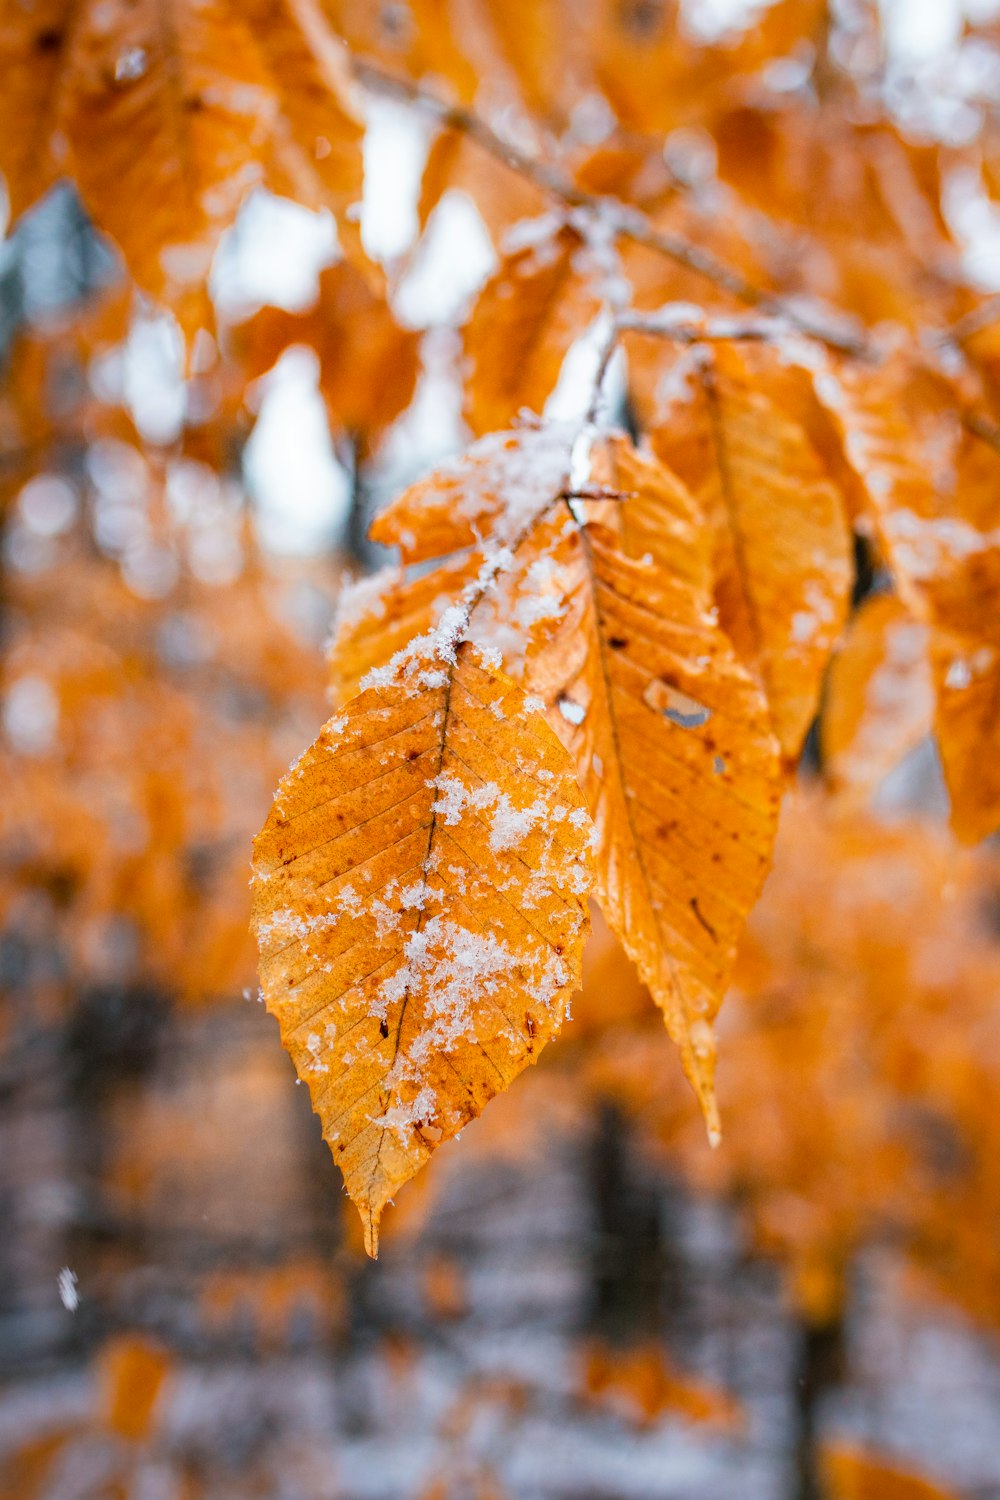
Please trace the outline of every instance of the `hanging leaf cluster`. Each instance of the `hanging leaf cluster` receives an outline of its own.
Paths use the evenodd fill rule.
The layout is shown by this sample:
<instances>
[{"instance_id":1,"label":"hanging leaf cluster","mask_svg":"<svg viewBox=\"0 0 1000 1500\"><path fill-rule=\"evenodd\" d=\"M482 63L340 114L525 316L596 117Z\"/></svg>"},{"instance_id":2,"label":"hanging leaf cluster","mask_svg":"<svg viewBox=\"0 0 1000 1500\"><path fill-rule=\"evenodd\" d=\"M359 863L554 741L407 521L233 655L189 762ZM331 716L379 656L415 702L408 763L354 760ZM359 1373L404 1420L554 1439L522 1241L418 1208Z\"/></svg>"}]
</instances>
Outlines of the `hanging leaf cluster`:
<instances>
[{"instance_id":1,"label":"hanging leaf cluster","mask_svg":"<svg viewBox=\"0 0 1000 1500\"><path fill-rule=\"evenodd\" d=\"M201 379L219 426L201 425L191 404L179 451L213 462L219 432L242 439L253 415L248 389L294 343L313 347L332 435L360 472L386 454L394 424L440 377L442 349L468 446L390 499L370 528L395 561L343 592L329 663L332 716L282 781L253 853L253 916L264 992L376 1250L380 1215L397 1188L535 1059L569 1014L594 899L660 1010L716 1141L714 1022L771 861L782 795L806 758L834 798L867 799L915 746L934 735L958 838L971 843L1000 828L1000 402L996 338L1000 309L974 282L950 206L957 173L986 201L997 194L995 103L958 142L927 115L919 131L893 94L874 7L845 16L817 0L777 0L743 29L700 38L687 5L606 0L372 6L351 0L0 1L0 160L14 217L68 175L97 225L116 241L137 289L168 306L204 365L204 333L225 357ZM323 272L314 309L226 320L211 304L211 260L250 190L264 186L335 216L341 259ZM410 250L388 264L370 256L362 230L366 135L388 99L428 141ZM456 197L472 201L494 258L449 347L420 331L404 290ZM31 401L10 400L0 419L18 454L32 452ZM22 394L44 381L51 342L17 346ZM86 441L112 418L85 405ZM996 47L987 26L969 44Z\"/></svg>"}]
</instances>

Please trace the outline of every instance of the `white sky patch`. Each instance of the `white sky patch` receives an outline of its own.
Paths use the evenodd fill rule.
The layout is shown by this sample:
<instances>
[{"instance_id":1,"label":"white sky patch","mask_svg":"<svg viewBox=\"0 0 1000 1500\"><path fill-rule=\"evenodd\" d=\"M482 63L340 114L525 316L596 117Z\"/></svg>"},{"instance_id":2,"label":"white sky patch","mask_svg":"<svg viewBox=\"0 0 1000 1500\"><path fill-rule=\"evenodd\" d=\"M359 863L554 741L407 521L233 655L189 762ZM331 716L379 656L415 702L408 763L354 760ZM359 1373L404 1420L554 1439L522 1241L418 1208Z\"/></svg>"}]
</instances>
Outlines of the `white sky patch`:
<instances>
[{"instance_id":1,"label":"white sky patch","mask_svg":"<svg viewBox=\"0 0 1000 1500\"><path fill-rule=\"evenodd\" d=\"M903 66L911 66L937 58L954 47L960 39L963 17L961 0L880 0L880 8L888 49L894 61Z\"/></svg>"},{"instance_id":2,"label":"white sky patch","mask_svg":"<svg viewBox=\"0 0 1000 1500\"><path fill-rule=\"evenodd\" d=\"M31 756L44 754L54 746L59 718L59 703L53 687L42 676L27 674L13 681L5 692L0 713L4 734L12 748L22 755Z\"/></svg>"},{"instance_id":3,"label":"white sky patch","mask_svg":"<svg viewBox=\"0 0 1000 1500\"><path fill-rule=\"evenodd\" d=\"M546 420L566 422L583 420L589 406L607 328L605 320L598 318L570 348L563 362L558 380L545 405L544 414ZM605 374L603 388L604 409L613 409L624 389L624 355L620 346L615 351Z\"/></svg>"},{"instance_id":4,"label":"white sky patch","mask_svg":"<svg viewBox=\"0 0 1000 1500\"><path fill-rule=\"evenodd\" d=\"M210 292L220 313L231 320L242 319L264 305L274 305L290 311L302 311L313 305L318 294L318 273L336 258L338 246L335 222L329 211L315 212L259 188L249 197L232 228L222 238L211 269Z\"/></svg>"},{"instance_id":5,"label":"white sky patch","mask_svg":"<svg viewBox=\"0 0 1000 1500\"><path fill-rule=\"evenodd\" d=\"M686 30L701 41L708 42L715 41L729 32L738 32L758 20L774 0L682 0L681 10L683 22Z\"/></svg>"},{"instance_id":6,"label":"white sky patch","mask_svg":"<svg viewBox=\"0 0 1000 1500\"><path fill-rule=\"evenodd\" d=\"M288 555L305 555L327 549L345 522L350 506L350 480L334 454L325 408L317 386L318 362L314 353L298 346L287 351L263 383L264 394L258 419L246 447L245 468L248 488L256 508L257 522L263 544L271 551Z\"/></svg>"},{"instance_id":7,"label":"white sky patch","mask_svg":"<svg viewBox=\"0 0 1000 1500\"><path fill-rule=\"evenodd\" d=\"M60 1299L65 1309L72 1313L78 1309L80 1301L77 1276L69 1267L63 1267L58 1273L57 1286Z\"/></svg>"},{"instance_id":8,"label":"white sky patch","mask_svg":"<svg viewBox=\"0 0 1000 1500\"><path fill-rule=\"evenodd\" d=\"M147 441L158 444L172 442L179 434L184 417L186 398L183 376L183 338L173 318L162 315L155 317L138 317L133 322L121 354L120 374L122 398L140 433Z\"/></svg>"},{"instance_id":9,"label":"white sky patch","mask_svg":"<svg viewBox=\"0 0 1000 1500\"><path fill-rule=\"evenodd\" d=\"M397 101L372 97L366 104L367 126L364 142L364 190L361 219L362 242L367 253L376 259L389 260L403 253L412 242L418 231L417 205L430 134L429 121L422 119L416 111Z\"/></svg>"},{"instance_id":10,"label":"white sky patch","mask_svg":"<svg viewBox=\"0 0 1000 1500\"><path fill-rule=\"evenodd\" d=\"M394 311L404 324L420 328L459 321L469 300L496 267L497 259L490 237L476 206L466 193L449 189L436 207L412 264L400 282L393 300Z\"/></svg>"},{"instance_id":11,"label":"white sky patch","mask_svg":"<svg viewBox=\"0 0 1000 1500\"><path fill-rule=\"evenodd\" d=\"M978 174L962 167L950 173L944 183L943 208L946 219L958 239L965 242L964 258L966 274L984 290L1000 290L1000 207L987 197Z\"/></svg>"}]
</instances>

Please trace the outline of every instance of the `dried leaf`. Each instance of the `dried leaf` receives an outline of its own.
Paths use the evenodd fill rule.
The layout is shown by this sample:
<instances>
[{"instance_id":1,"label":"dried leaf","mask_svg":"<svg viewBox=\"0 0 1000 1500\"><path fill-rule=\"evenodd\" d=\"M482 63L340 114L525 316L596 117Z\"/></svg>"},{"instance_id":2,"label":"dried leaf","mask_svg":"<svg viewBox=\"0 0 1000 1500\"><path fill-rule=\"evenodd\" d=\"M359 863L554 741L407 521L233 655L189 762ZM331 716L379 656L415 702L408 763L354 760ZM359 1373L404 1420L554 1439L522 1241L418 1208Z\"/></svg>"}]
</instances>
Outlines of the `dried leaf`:
<instances>
[{"instance_id":1,"label":"dried leaf","mask_svg":"<svg viewBox=\"0 0 1000 1500\"><path fill-rule=\"evenodd\" d=\"M662 407L651 438L656 452L691 488L714 530L716 592L721 621L743 660L757 672L768 696L774 730L789 761L796 759L816 709L825 664L846 616L852 577L851 545L842 502L802 429L773 404L736 348L723 347L714 352L694 350L687 390Z\"/></svg>"},{"instance_id":2,"label":"dried leaf","mask_svg":"<svg viewBox=\"0 0 1000 1500\"><path fill-rule=\"evenodd\" d=\"M406 489L377 516L370 529L370 537L381 544L399 546L404 563L418 563L469 547L484 536L508 546L568 483L575 429L566 425L528 421L511 430L488 434L456 459L438 467L429 476Z\"/></svg>"},{"instance_id":3,"label":"dried leaf","mask_svg":"<svg viewBox=\"0 0 1000 1500\"><path fill-rule=\"evenodd\" d=\"M230 342L241 367L242 381L253 380L272 368L286 349L297 342L315 349L319 359L319 383L333 429L353 436L363 456L370 452L388 425L408 406L415 388L419 367L419 335L398 326L384 298L373 291L365 277L350 263L341 262L320 272L318 298L313 307L299 314L268 306L230 331Z\"/></svg>"},{"instance_id":4,"label":"dried leaf","mask_svg":"<svg viewBox=\"0 0 1000 1500\"><path fill-rule=\"evenodd\" d=\"M989 444L962 430L945 381L918 362L899 358L863 375L848 367L820 372L815 388L831 417L842 446L843 462L852 470L866 497L870 522L902 597L915 615L929 623L937 702L935 725L952 806L952 824L962 841L975 841L1000 827L1000 776L994 775L996 735L1000 729L1000 623L996 607L1000 578L1000 459Z\"/></svg>"},{"instance_id":5,"label":"dried leaf","mask_svg":"<svg viewBox=\"0 0 1000 1500\"><path fill-rule=\"evenodd\" d=\"M711 610L707 539L689 495L658 465L616 439L596 466L596 478L637 496L637 508L662 514L662 545L658 556L636 561L622 552L613 533L600 524L568 528L561 519L542 525L532 539L532 556L548 559L564 598L561 612L540 621L545 634L529 655L526 684L546 700L553 725L573 755L597 829L599 898L610 923L661 1008L713 1135L719 1130L713 1085L715 1050L712 1023L728 983L740 931L768 871L780 797L780 765L763 695L737 661Z\"/></svg>"},{"instance_id":6,"label":"dried leaf","mask_svg":"<svg viewBox=\"0 0 1000 1500\"><path fill-rule=\"evenodd\" d=\"M841 649L834 655L828 676L821 723L821 753L824 772L832 789L862 795L874 789L931 731L934 712L934 692L929 660L930 632L894 594L877 594L866 599L849 623Z\"/></svg>"},{"instance_id":7,"label":"dried leaf","mask_svg":"<svg viewBox=\"0 0 1000 1500\"><path fill-rule=\"evenodd\" d=\"M29 207L59 176L72 175L95 221L116 239L137 282L145 291L177 301L204 283L215 246L251 187L263 181L314 206L325 204L341 210L361 195L360 124L350 101L345 58L316 0L211 0L205 5L189 0L84 0L47 0L27 8L11 0L0 10L0 72L7 82L0 107L0 166L7 178L14 215Z\"/></svg>"},{"instance_id":8,"label":"dried leaf","mask_svg":"<svg viewBox=\"0 0 1000 1500\"><path fill-rule=\"evenodd\" d=\"M100 1373L104 1392L105 1422L109 1429L129 1441L140 1443L148 1440L164 1382L169 1374L171 1362L167 1352L157 1344L145 1338L125 1336L112 1340L102 1348L100 1356Z\"/></svg>"},{"instance_id":9,"label":"dried leaf","mask_svg":"<svg viewBox=\"0 0 1000 1500\"><path fill-rule=\"evenodd\" d=\"M588 818L568 757L518 687L463 642L460 610L395 657L319 736L279 787L273 810L255 844L254 913L265 999L281 1024L283 1042L310 1090L327 1139L365 1224L367 1249L375 1255L383 1206L443 1140L450 1139L527 1065L558 1030L579 977L591 879Z\"/></svg>"},{"instance_id":10,"label":"dried leaf","mask_svg":"<svg viewBox=\"0 0 1000 1500\"><path fill-rule=\"evenodd\" d=\"M458 191L467 194L475 204L494 244L499 245L506 230L521 220L540 216L550 209L550 201L537 186L504 162L489 153L464 131L446 127L431 142L424 169L418 206L418 221L421 231L425 229L435 208L448 191Z\"/></svg>"},{"instance_id":11,"label":"dried leaf","mask_svg":"<svg viewBox=\"0 0 1000 1500\"><path fill-rule=\"evenodd\" d=\"M341 588L329 651L331 701L338 706L357 694L362 678L416 638L436 627L447 610L478 571L481 564L481 554L467 552L407 581L400 569L390 567Z\"/></svg>"},{"instance_id":12,"label":"dried leaf","mask_svg":"<svg viewBox=\"0 0 1000 1500\"><path fill-rule=\"evenodd\" d=\"M660 1343L647 1342L620 1350L595 1340L583 1349L583 1390L589 1400L619 1410L639 1428L652 1426L669 1414L676 1414L689 1421L727 1431L739 1430L744 1424L744 1416L737 1401L725 1391L675 1370Z\"/></svg>"},{"instance_id":13,"label":"dried leaf","mask_svg":"<svg viewBox=\"0 0 1000 1500\"><path fill-rule=\"evenodd\" d=\"M481 292L465 329L465 351L469 366L464 413L476 434L506 427L524 407L539 415L555 386L567 350L601 306L599 298L589 284L582 238L573 230L564 226L535 243L507 255Z\"/></svg>"},{"instance_id":14,"label":"dried leaf","mask_svg":"<svg viewBox=\"0 0 1000 1500\"><path fill-rule=\"evenodd\" d=\"M324 0L324 6L338 32L356 55L374 59L390 73L418 79L428 77L446 80L449 89L462 101L471 102L476 92L477 74L464 50L468 40L468 16L463 16L462 40L460 45L454 0L410 0L405 12L371 4L369 0Z\"/></svg>"},{"instance_id":15,"label":"dried leaf","mask_svg":"<svg viewBox=\"0 0 1000 1500\"><path fill-rule=\"evenodd\" d=\"M937 696L935 727L945 779L951 802L951 825L963 843L974 843L1000 829L1000 756L996 753L1000 738L1000 642L994 644L972 641L940 629L932 637L932 663Z\"/></svg>"}]
</instances>

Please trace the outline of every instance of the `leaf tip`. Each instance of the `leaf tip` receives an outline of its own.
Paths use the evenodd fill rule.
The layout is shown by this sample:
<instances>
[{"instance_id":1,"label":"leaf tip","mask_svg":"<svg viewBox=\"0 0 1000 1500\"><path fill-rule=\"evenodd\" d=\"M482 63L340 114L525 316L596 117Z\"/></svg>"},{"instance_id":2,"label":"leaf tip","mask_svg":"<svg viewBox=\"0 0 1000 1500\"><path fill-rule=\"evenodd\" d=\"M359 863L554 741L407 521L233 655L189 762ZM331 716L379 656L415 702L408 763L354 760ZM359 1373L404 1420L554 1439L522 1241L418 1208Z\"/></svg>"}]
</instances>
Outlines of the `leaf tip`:
<instances>
[{"instance_id":1,"label":"leaf tip","mask_svg":"<svg viewBox=\"0 0 1000 1500\"><path fill-rule=\"evenodd\" d=\"M359 1206L364 1232L364 1245L366 1254L373 1260L378 1260L379 1244L379 1234L381 1214L381 1208L369 1204L365 1206Z\"/></svg>"}]
</instances>

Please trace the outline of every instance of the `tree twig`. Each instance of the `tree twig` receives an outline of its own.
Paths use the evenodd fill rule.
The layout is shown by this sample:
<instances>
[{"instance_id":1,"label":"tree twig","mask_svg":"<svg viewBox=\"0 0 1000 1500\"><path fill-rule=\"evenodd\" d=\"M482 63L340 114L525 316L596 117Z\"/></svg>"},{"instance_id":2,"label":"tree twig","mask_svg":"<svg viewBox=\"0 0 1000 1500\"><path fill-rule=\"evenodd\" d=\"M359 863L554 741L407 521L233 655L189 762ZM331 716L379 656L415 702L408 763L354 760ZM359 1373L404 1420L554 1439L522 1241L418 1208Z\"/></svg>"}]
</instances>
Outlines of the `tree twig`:
<instances>
[{"instance_id":1,"label":"tree twig","mask_svg":"<svg viewBox=\"0 0 1000 1500\"><path fill-rule=\"evenodd\" d=\"M354 74L365 87L412 104L433 114L443 125L461 131L491 154L565 206L588 212L603 222L615 235L643 245L700 276L743 303L782 316L800 332L840 352L862 357L870 352L866 340L845 329L821 324L782 296L757 286L709 251L673 233L656 228L640 211L622 206L621 202L582 189L557 169L506 140L473 111L446 103L417 83L385 72L372 64L357 59L353 61Z\"/></svg>"},{"instance_id":2,"label":"tree twig","mask_svg":"<svg viewBox=\"0 0 1000 1500\"><path fill-rule=\"evenodd\" d=\"M704 324L658 321L655 314L618 313L600 362L588 419L592 422L599 408L604 377L621 333L631 331L693 343L729 339L766 340L791 329L839 353L863 359L874 359L877 347L863 334L817 320L792 300L758 286L704 248L652 224L644 214L613 199L584 190L556 168L504 138L471 109L445 102L423 86L356 58L351 65L358 80L365 88L405 101L434 115L442 125L462 132L489 153L563 205L595 216L616 236L647 247L700 276L720 290L765 315L765 320L707 320ZM997 295L971 311L941 333L941 342L960 349L963 341L1000 318L1000 299ZM1000 453L1000 426L981 413L967 408L961 418L967 429Z\"/></svg>"}]
</instances>

